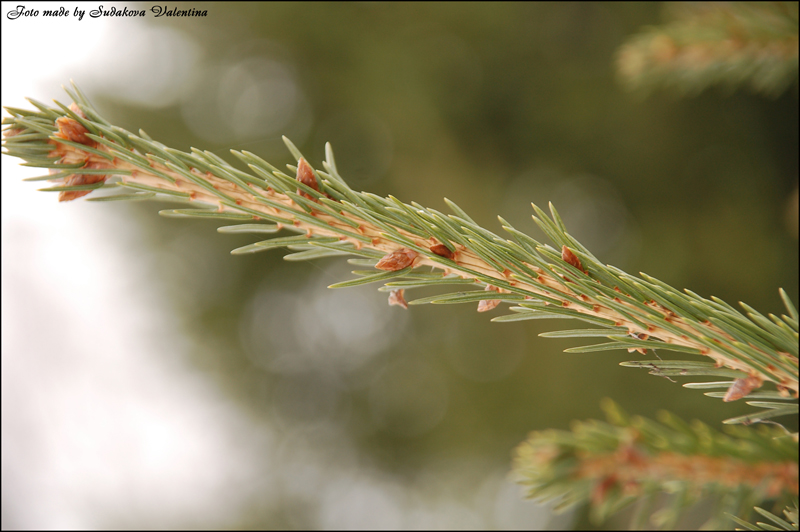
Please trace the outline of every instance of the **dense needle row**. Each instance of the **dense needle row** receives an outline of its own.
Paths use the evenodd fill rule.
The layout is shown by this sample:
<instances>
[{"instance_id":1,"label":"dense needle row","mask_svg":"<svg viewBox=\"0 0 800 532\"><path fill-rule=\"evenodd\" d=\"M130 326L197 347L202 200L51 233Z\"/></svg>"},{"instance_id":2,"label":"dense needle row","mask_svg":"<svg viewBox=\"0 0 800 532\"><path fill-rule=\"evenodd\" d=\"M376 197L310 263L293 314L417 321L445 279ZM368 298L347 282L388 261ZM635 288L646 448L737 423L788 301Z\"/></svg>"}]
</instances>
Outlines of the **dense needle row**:
<instances>
[{"instance_id":1,"label":"dense needle row","mask_svg":"<svg viewBox=\"0 0 800 532\"><path fill-rule=\"evenodd\" d=\"M25 159L27 166L49 168L49 174L29 180L51 180L57 184L42 190L59 192L60 201L74 200L98 189L121 189L127 193L89 198L93 201L140 200L163 196L202 207L160 211L164 216L216 218L240 223L219 228L219 232L269 234L285 229L301 234L264 240L233 250L234 255L285 247L292 251L285 260L302 260L341 255L361 257L350 262L373 269L355 271L357 278L334 285L332 289L389 280L381 290L390 291L389 304L401 305L479 302L478 311L489 311L504 301L514 302L513 313L493 321L573 317L600 327L547 334L551 336L607 337L608 343L572 349L578 351L625 349L630 351L669 350L709 356L713 362L673 361L631 362L660 375L712 375L735 379L725 382L725 401L743 398L770 380L778 388L768 396L782 401L798 390L798 314L785 292L781 291L789 315L766 317L744 304L747 316L717 298L705 299L689 291L681 292L649 276L636 277L601 263L569 234L552 204L550 217L534 205L534 220L556 246L542 244L500 219L503 228L513 239L505 239L479 226L455 204L445 199L454 214L448 215L419 205L352 190L340 176L329 144L322 169L313 169L292 142L285 142L298 163L285 173L249 152L231 151L251 172L242 171L209 151L180 152L153 140L143 132L132 134L103 120L78 90L68 92L75 102L68 107L57 102L55 109L32 100L38 111L9 108L10 118L5 118L4 145L7 154ZM406 301L404 292L411 288L469 284L479 288ZM798 411L796 405L774 402L761 403L769 417Z\"/></svg>"}]
</instances>

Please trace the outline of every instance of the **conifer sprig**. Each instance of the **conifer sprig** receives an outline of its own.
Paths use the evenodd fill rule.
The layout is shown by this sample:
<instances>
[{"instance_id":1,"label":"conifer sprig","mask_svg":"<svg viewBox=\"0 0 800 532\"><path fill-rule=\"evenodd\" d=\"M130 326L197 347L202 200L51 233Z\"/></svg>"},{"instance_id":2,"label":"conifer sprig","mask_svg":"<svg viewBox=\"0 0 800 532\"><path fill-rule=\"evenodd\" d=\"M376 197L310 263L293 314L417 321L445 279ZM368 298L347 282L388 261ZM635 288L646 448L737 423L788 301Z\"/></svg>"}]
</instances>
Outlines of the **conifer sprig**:
<instances>
[{"instance_id":1,"label":"conifer sprig","mask_svg":"<svg viewBox=\"0 0 800 532\"><path fill-rule=\"evenodd\" d=\"M189 204L192 208L166 209L159 213L169 217L213 218L239 223L218 228L221 233L273 234L285 229L298 234L262 240L233 250L234 254L250 254L278 248L291 250L284 259L294 261L354 254L361 265L374 268L354 271L356 278L330 286L338 288L382 281L393 305L479 303L478 311L488 311L508 300L514 313L493 319L499 321L573 317L601 328L563 331L544 336L608 338L609 342L568 350L578 352L624 349L644 353L649 350L682 352L709 357L711 361L632 362L660 375L706 375L729 378L725 400L743 398L769 381L777 386L770 399L788 399L798 391L798 312L782 290L788 314L764 316L743 303L744 314L717 298L706 299L688 290L682 292L646 274L637 277L602 263L570 235L553 205L548 215L534 204L534 219L554 245L540 243L499 218L508 240L479 226L453 202L445 200L453 214L353 190L339 174L329 143L322 169L313 169L296 146L284 139L298 165L288 165L288 174L247 151L231 151L250 171L242 171L211 152L194 149L189 153L169 148L140 131L138 136L103 120L77 88L67 90L74 104L50 107L30 99L37 111L7 108L11 116L3 120L5 153L26 160L25 165L49 169L49 174L28 180L49 180L56 184L40 190L58 192L62 202L93 194L89 201L117 201L162 198ZM405 302L405 290L436 285L449 288L456 284L471 285L475 288ZM760 420L797 411L797 404L753 402L764 408ZM113 189L114 194L97 196L101 189Z\"/></svg>"},{"instance_id":2,"label":"conifer sprig","mask_svg":"<svg viewBox=\"0 0 800 532\"><path fill-rule=\"evenodd\" d=\"M619 50L617 60L619 77L627 88L648 92L660 87L673 88L685 94L695 94L712 85L723 84L733 88L744 85L764 94L777 96L798 81L798 2L691 2L671 5L669 9L675 15L672 21L661 26L648 28L629 39Z\"/></svg>"},{"instance_id":3,"label":"conifer sprig","mask_svg":"<svg viewBox=\"0 0 800 532\"><path fill-rule=\"evenodd\" d=\"M637 416L630 418L608 399L603 405L609 422L590 421L574 423L571 431L551 430L533 433L515 450L514 473L518 481L527 487L527 497L556 503L556 509L562 511L578 504L589 503L593 520L598 523L636 501L639 507L631 527L637 529L652 525L666 529L673 528L685 509L702 498L717 499L718 503L711 521L701 528L729 528L731 514L746 517L753 505L773 501L777 507L786 507L798 494L797 443L779 427L727 427L723 434L697 421L687 423L667 412L660 412L658 422ZM668 503L655 513L652 506L658 495L671 493Z\"/></svg>"}]
</instances>

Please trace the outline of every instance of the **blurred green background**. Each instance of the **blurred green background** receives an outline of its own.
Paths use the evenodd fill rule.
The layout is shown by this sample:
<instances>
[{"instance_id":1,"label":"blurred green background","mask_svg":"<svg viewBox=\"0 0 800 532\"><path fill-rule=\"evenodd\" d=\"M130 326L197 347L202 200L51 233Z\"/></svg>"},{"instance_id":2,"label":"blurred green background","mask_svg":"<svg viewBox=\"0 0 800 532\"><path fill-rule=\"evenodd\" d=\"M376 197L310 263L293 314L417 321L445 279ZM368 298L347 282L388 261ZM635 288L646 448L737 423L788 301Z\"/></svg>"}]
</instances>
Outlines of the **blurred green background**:
<instances>
[{"instance_id":1,"label":"blurred green background","mask_svg":"<svg viewBox=\"0 0 800 532\"><path fill-rule=\"evenodd\" d=\"M555 203L571 232L602 260L632 273L643 271L675 286L731 302L744 301L765 313L783 313L777 289L782 286L798 301L797 183L798 179L798 98L796 86L777 99L713 88L692 99L661 91L646 98L624 92L615 80L614 53L629 35L663 20L658 3L550 3L229 3L191 5L210 14L203 18L147 18L148 23L187 42L195 60L164 65L165 49L152 57L152 74L181 72L179 94L166 103L140 104L113 90L93 95L100 112L111 122L131 130L140 128L169 147L209 149L229 160L229 148L250 150L276 165L292 162L279 137L285 133L320 168L326 140L332 143L340 170L352 187L445 210L443 196L455 201L481 225L499 234L498 214L539 240L544 238L532 221L530 203ZM577 340L540 339L538 333L577 325L570 322L489 323L506 305L488 314L476 314L474 305L394 308L371 286L332 292L325 286L349 277L346 261L329 259L314 263L284 263L279 251L234 258L228 251L251 242L246 236L216 234L214 223L177 221L156 216L162 205L124 206L139 219L187 335L193 342L193 360L256 422L278 427L284 445L310 445L335 463L369 465L391 482L475 496L489 472L509 469L512 449L533 429L568 428L571 420L600 417L599 399L610 396L630 413L651 416L661 408L717 426L722 419L748 412L746 404L724 404L664 379L618 367L618 362L642 357L637 353L564 354ZM312 527L314 499L287 489L279 498L248 503L233 527Z\"/></svg>"}]
</instances>

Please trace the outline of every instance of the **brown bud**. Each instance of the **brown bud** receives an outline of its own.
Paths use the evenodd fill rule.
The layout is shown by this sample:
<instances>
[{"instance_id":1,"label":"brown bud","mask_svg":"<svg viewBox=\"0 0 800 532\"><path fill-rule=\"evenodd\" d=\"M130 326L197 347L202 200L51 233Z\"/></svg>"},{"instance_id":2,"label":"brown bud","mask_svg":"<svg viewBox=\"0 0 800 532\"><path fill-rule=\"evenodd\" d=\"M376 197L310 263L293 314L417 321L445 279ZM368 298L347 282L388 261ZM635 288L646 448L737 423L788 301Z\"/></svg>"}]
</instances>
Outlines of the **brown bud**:
<instances>
[{"instance_id":1,"label":"brown bud","mask_svg":"<svg viewBox=\"0 0 800 532\"><path fill-rule=\"evenodd\" d=\"M649 337L649 335L645 333L638 333L629 330L629 336L638 339L643 340L647 340ZM629 353L638 352L643 355L647 355L647 350L643 348L628 348L627 350Z\"/></svg>"},{"instance_id":2,"label":"brown bud","mask_svg":"<svg viewBox=\"0 0 800 532\"><path fill-rule=\"evenodd\" d=\"M64 202L74 200L89 194L93 191L91 190L76 190L74 191L62 191L59 193L58 202ZM73 185L78 184L92 184L85 182L80 182L76 183L73 183ZM107 177L105 176L98 176L101 177Z\"/></svg>"},{"instance_id":3,"label":"brown bud","mask_svg":"<svg viewBox=\"0 0 800 532\"><path fill-rule=\"evenodd\" d=\"M579 259L565 244L562 248L562 259L566 262L584 273L588 273L584 269Z\"/></svg>"},{"instance_id":4,"label":"brown bud","mask_svg":"<svg viewBox=\"0 0 800 532\"><path fill-rule=\"evenodd\" d=\"M96 143L85 134L89 132L80 122L70 117L61 117L56 120L59 130L54 136L91 147L95 147Z\"/></svg>"},{"instance_id":5,"label":"brown bud","mask_svg":"<svg viewBox=\"0 0 800 532\"><path fill-rule=\"evenodd\" d=\"M500 304L501 300L480 300L477 311L480 312L486 312L491 310L495 308ZM497 288L491 285L487 285L484 291L497 291Z\"/></svg>"},{"instance_id":6,"label":"brown bud","mask_svg":"<svg viewBox=\"0 0 800 532\"><path fill-rule=\"evenodd\" d=\"M305 185L319 192L319 186L315 177L313 170L304 158L298 160L297 174L296 179ZM314 199L309 194L299 189L297 193L309 199Z\"/></svg>"},{"instance_id":7,"label":"brown bud","mask_svg":"<svg viewBox=\"0 0 800 532\"><path fill-rule=\"evenodd\" d=\"M430 251L439 256L452 260L454 257L454 253L448 248L442 244L437 244L430 247Z\"/></svg>"},{"instance_id":8,"label":"brown bud","mask_svg":"<svg viewBox=\"0 0 800 532\"><path fill-rule=\"evenodd\" d=\"M60 202L70 201L78 198L88 194L91 191L63 191L59 193L58 200Z\"/></svg>"},{"instance_id":9,"label":"brown bud","mask_svg":"<svg viewBox=\"0 0 800 532\"><path fill-rule=\"evenodd\" d=\"M388 302L390 306L399 306L405 309L408 309L408 305L404 297L404 289L399 289L397 290L392 290L389 295Z\"/></svg>"},{"instance_id":10,"label":"brown bud","mask_svg":"<svg viewBox=\"0 0 800 532\"><path fill-rule=\"evenodd\" d=\"M729 402L737 400L747 396L754 390L760 387L763 383L761 378L756 376L750 376L746 378L736 379L727 391L723 399L724 402Z\"/></svg>"},{"instance_id":11,"label":"brown bud","mask_svg":"<svg viewBox=\"0 0 800 532\"><path fill-rule=\"evenodd\" d=\"M80 107L74 102L72 102L69 107L69 109L79 116L84 119L88 119L86 115Z\"/></svg>"},{"instance_id":12,"label":"brown bud","mask_svg":"<svg viewBox=\"0 0 800 532\"><path fill-rule=\"evenodd\" d=\"M86 185L100 182L104 182L108 179L108 175L94 174L73 174L64 178L63 184L66 186ZM89 194L93 190L79 190L77 191L63 191L59 193L59 202L70 201ZM101 163L89 163L84 167L98 169L106 167Z\"/></svg>"},{"instance_id":13,"label":"brown bud","mask_svg":"<svg viewBox=\"0 0 800 532\"><path fill-rule=\"evenodd\" d=\"M500 304L501 300L480 300L477 311L480 312L486 312L491 310L495 308Z\"/></svg>"},{"instance_id":14,"label":"brown bud","mask_svg":"<svg viewBox=\"0 0 800 532\"><path fill-rule=\"evenodd\" d=\"M375 265L375 268L387 271L397 271L412 265L418 257L417 253L406 248L402 248L386 255Z\"/></svg>"}]
</instances>

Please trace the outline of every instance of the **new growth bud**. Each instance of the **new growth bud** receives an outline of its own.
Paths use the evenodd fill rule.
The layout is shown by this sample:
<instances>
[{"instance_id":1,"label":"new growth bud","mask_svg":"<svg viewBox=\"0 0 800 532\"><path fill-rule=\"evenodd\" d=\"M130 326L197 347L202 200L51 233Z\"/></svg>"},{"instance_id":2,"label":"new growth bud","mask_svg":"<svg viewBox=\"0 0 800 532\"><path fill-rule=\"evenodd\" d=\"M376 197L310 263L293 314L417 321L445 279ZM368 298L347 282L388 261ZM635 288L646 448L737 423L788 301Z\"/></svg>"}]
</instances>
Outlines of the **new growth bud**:
<instances>
[{"instance_id":1,"label":"new growth bud","mask_svg":"<svg viewBox=\"0 0 800 532\"><path fill-rule=\"evenodd\" d=\"M300 158L298 163L296 179L301 183L319 192L319 185L315 177L313 170L304 158ZM312 196L298 188L298 194L309 199L314 199Z\"/></svg>"},{"instance_id":2,"label":"new growth bud","mask_svg":"<svg viewBox=\"0 0 800 532\"><path fill-rule=\"evenodd\" d=\"M378 269L388 271L396 271L401 270L409 266L413 265L418 258L418 254L415 252L406 248L402 248L384 256L374 267Z\"/></svg>"},{"instance_id":3,"label":"new growth bud","mask_svg":"<svg viewBox=\"0 0 800 532\"><path fill-rule=\"evenodd\" d=\"M96 142L87 136L88 130L80 122L70 117L66 116L57 119L55 122L59 129L55 134L56 137L78 143L93 148L97 146ZM79 174L70 175L63 179L63 185L68 186L76 186L93 184L107 181L108 175L98 174ZM92 190L74 190L72 191L60 191L59 196L59 202L70 201L89 194ZM87 155L81 159L86 162L84 169L100 169L107 168L111 165L96 160L92 161L91 156ZM86 118L85 113L73 102L69 108L80 117ZM60 146L52 152L61 156L60 162L65 162L66 154L61 150L65 149Z\"/></svg>"},{"instance_id":4,"label":"new growth bud","mask_svg":"<svg viewBox=\"0 0 800 532\"><path fill-rule=\"evenodd\" d=\"M437 244L430 247L430 251L437 255L447 259L454 259L454 253L443 244Z\"/></svg>"},{"instance_id":5,"label":"new growth bud","mask_svg":"<svg viewBox=\"0 0 800 532\"><path fill-rule=\"evenodd\" d=\"M583 267L579 259L565 244L562 248L562 259L566 262L584 273L588 273Z\"/></svg>"},{"instance_id":6,"label":"new growth bud","mask_svg":"<svg viewBox=\"0 0 800 532\"><path fill-rule=\"evenodd\" d=\"M754 390L762 386L762 380L758 377L754 376L750 376L745 378L736 379L727 391L723 399L724 402L729 402L737 400L747 396Z\"/></svg>"}]
</instances>

